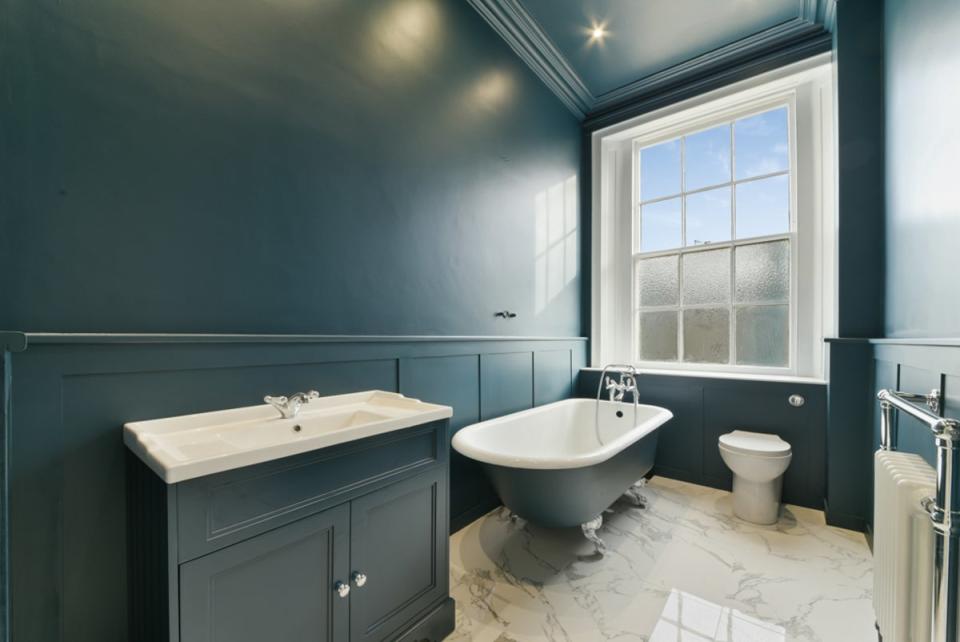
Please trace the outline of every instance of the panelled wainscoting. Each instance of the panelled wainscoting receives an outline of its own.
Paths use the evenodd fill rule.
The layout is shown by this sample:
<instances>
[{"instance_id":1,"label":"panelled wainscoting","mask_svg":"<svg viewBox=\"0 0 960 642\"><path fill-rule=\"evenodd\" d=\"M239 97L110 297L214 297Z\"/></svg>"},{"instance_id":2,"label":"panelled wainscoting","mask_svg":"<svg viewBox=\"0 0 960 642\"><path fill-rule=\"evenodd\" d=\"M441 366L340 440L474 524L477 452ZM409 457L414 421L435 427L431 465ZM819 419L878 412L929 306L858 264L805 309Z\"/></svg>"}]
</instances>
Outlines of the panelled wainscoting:
<instances>
[{"instance_id":1,"label":"panelled wainscoting","mask_svg":"<svg viewBox=\"0 0 960 642\"><path fill-rule=\"evenodd\" d=\"M822 510L825 493L826 438L826 385L821 383L727 378L683 375L644 374L638 378L639 402L669 408L675 417L660 430L654 473L666 477L726 490L732 487L732 474L721 458L718 447L719 436L736 429L777 434L792 445L793 458L783 480L783 501ZM596 397L600 371L591 369L581 372L578 382L578 397ZM787 399L796 393L804 398L803 406L793 407Z\"/></svg>"},{"instance_id":2,"label":"panelled wainscoting","mask_svg":"<svg viewBox=\"0 0 960 642\"><path fill-rule=\"evenodd\" d=\"M10 640L94 642L126 639L128 623L127 579L126 456L120 431L124 422L258 404L263 396L316 388L323 395L378 388L454 407L451 432L475 422L571 396L586 359L586 341L578 338L241 336L233 335L65 335L0 333L4 354L3 437L0 441L8 479L10 534L0 551L8 550L9 574L0 584L9 583ZM454 453L451 464L451 519L454 530L492 509L498 502L478 467Z\"/></svg>"}]
</instances>

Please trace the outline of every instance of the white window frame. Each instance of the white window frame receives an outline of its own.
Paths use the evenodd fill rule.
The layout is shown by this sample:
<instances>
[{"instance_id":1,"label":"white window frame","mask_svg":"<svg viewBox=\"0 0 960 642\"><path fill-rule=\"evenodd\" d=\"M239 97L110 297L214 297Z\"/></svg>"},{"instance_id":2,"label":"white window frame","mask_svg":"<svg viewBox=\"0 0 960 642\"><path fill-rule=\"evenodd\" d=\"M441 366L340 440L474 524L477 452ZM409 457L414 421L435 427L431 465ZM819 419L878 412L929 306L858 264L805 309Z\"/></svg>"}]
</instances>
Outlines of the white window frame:
<instances>
[{"instance_id":1,"label":"white window frame","mask_svg":"<svg viewBox=\"0 0 960 642\"><path fill-rule=\"evenodd\" d=\"M827 54L657 111L592 134L593 167L592 286L591 362L595 367L608 363L632 363L643 371L750 377L824 379L825 359L822 339L835 329L835 223L834 138L832 92L832 66ZM790 228L788 233L638 254L634 225L639 204L638 171L633 167L638 149L784 105L788 106L790 146ZM683 362L640 361L636 354L637 330L634 312L639 308L633 274L637 256L678 255L751 244L772 239L788 239L791 245L789 366L773 367ZM682 340L682 302L674 306L679 312L678 345ZM735 361L735 336L730 337L730 361ZM731 301L727 308L735 315L737 305ZM731 335L735 333L734 317L730 318ZM731 180L731 189L742 181Z\"/></svg>"}]
</instances>

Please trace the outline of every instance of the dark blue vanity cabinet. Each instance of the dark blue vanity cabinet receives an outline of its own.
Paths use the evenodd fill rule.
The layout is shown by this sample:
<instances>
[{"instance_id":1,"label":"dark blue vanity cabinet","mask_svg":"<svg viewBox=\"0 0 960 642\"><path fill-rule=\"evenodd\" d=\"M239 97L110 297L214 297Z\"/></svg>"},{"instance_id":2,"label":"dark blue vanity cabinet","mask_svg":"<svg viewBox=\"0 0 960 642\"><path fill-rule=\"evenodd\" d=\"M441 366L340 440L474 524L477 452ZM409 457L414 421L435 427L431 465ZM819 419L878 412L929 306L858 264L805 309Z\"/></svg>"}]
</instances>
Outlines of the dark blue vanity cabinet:
<instances>
[{"instance_id":1,"label":"dark blue vanity cabinet","mask_svg":"<svg viewBox=\"0 0 960 642\"><path fill-rule=\"evenodd\" d=\"M454 605L448 589L448 420L443 420L257 465L168 485L131 454L129 458L129 503L131 624L130 639L139 642L377 642L384 640L440 641L454 629Z\"/></svg>"}]
</instances>

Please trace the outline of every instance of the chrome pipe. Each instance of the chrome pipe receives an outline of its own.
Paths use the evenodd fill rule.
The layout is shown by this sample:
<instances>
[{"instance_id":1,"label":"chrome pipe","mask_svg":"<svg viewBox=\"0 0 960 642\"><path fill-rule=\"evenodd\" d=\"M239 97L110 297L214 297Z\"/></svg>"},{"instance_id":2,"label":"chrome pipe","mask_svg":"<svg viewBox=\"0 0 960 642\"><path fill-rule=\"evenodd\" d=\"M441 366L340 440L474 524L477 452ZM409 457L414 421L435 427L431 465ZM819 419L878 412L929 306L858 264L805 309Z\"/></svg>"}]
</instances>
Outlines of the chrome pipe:
<instances>
[{"instance_id":1,"label":"chrome pipe","mask_svg":"<svg viewBox=\"0 0 960 642\"><path fill-rule=\"evenodd\" d=\"M935 558L932 626L933 642L960 642L960 628L958 624L958 611L960 607L960 565L957 560L960 555L960 454L960 422L950 419L945 419L934 429L937 446L937 486L935 499L928 510L935 533Z\"/></svg>"},{"instance_id":2,"label":"chrome pipe","mask_svg":"<svg viewBox=\"0 0 960 642\"><path fill-rule=\"evenodd\" d=\"M960 554L960 452L960 421L941 417L928 409L916 406L912 401L923 400L929 408L940 410L940 393L936 390L925 396L882 389L878 394L881 406L881 438L891 450L896 448L896 429L893 415L895 411L903 411L931 428L937 447L936 495L922 502L924 510L929 514L934 532L934 548L933 605L931 615L931 642L960 642L960 629L958 625L958 611L960 607L960 566L957 561Z\"/></svg>"},{"instance_id":3,"label":"chrome pipe","mask_svg":"<svg viewBox=\"0 0 960 642\"><path fill-rule=\"evenodd\" d=\"M895 414L896 410L895 406L891 403L887 401L880 401L881 415L881 441L880 446L882 450L888 451L892 451L896 450L898 434Z\"/></svg>"}]
</instances>

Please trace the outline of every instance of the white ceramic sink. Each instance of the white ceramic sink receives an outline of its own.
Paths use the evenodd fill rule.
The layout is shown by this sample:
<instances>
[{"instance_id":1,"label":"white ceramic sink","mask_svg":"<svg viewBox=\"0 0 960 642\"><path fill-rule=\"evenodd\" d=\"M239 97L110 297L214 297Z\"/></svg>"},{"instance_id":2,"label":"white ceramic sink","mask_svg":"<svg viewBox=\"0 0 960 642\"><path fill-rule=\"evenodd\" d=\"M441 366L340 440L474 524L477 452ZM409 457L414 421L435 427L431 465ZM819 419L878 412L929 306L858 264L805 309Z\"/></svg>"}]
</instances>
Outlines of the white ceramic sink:
<instances>
[{"instance_id":1,"label":"white ceramic sink","mask_svg":"<svg viewBox=\"0 0 960 642\"><path fill-rule=\"evenodd\" d=\"M296 418L283 418L277 409L267 404L242 408L129 423L124 425L124 442L139 458L169 484L318 449L450 417L453 411L450 407L427 403L380 390L317 398L304 404Z\"/></svg>"}]
</instances>

